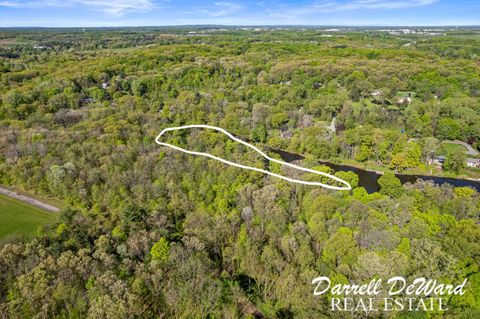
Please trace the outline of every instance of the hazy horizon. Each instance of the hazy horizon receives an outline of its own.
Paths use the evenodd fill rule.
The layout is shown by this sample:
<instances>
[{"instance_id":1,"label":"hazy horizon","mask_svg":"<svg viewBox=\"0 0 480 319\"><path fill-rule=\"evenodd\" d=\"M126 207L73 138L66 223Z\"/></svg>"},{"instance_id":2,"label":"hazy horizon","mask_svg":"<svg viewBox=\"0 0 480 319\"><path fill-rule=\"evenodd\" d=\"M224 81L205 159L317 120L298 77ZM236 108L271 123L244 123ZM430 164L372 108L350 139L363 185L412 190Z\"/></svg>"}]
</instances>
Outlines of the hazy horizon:
<instances>
[{"instance_id":1,"label":"hazy horizon","mask_svg":"<svg viewBox=\"0 0 480 319\"><path fill-rule=\"evenodd\" d=\"M224 24L167 24L163 25L128 25L108 26L104 25L92 26L83 26L79 25L71 26L41 26L33 25L11 26L0 26L0 29L81 29L111 29L130 28L134 29L141 28L185 28L189 27L194 28L257 28L261 27L276 28L354 28L373 28L377 29L382 28L480 28L480 24L467 25L350 25L346 24L340 25L319 25L297 24L252 24L254 25L246 24L230 24L232 25Z\"/></svg>"}]
</instances>

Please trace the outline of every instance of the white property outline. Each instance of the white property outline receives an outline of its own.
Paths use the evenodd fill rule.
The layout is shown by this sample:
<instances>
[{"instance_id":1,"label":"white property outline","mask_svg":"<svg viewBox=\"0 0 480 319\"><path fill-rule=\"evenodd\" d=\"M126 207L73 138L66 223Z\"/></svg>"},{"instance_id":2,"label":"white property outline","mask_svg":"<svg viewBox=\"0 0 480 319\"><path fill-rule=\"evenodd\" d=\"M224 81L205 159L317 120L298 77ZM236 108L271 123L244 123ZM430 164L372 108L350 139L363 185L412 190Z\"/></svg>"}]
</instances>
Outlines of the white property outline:
<instances>
[{"instance_id":1,"label":"white property outline","mask_svg":"<svg viewBox=\"0 0 480 319\"><path fill-rule=\"evenodd\" d=\"M219 127L201 124L194 124L192 125L188 125L166 128L157 135L155 142L160 145L169 147L176 150L192 155L196 155L203 156L220 161L221 162L236 167L255 171L279 178L290 182L295 183L313 186L320 186L328 189L337 190L352 190L351 185L347 182L333 175L326 173L302 167L272 158L253 145L237 138L227 131ZM192 151L187 150L177 146L159 141L159 140L166 132L187 129L191 128L203 128L216 130L226 135L231 139L244 145L254 150L268 160L276 163L294 168L303 171L327 177L342 183L342 184L347 185L341 187L329 185L318 182L312 182L299 180L291 178L262 169L232 162L208 153Z\"/></svg>"}]
</instances>

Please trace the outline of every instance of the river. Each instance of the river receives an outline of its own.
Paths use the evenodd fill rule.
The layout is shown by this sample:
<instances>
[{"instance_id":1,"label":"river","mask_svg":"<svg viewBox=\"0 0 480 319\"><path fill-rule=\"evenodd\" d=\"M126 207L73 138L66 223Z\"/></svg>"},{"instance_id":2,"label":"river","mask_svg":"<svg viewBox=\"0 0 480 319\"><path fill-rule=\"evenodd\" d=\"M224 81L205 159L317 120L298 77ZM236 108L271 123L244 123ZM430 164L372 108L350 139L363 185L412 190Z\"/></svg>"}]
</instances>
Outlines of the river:
<instances>
[{"instance_id":1,"label":"river","mask_svg":"<svg viewBox=\"0 0 480 319\"><path fill-rule=\"evenodd\" d=\"M364 187L368 193L373 193L379 191L378 179L383 175L374 171L371 171L347 165L335 164L323 161L319 161L320 163L329 167L336 171L351 171L357 174L359 178L359 186ZM398 179L404 184L408 182L413 183L418 179L426 180L430 180L437 184L450 184L457 187L468 186L473 188L480 192L480 181L443 177L420 175L395 174ZM287 162L290 162L303 159L305 158L301 155L281 150L270 148L270 151L279 154L282 159Z\"/></svg>"}]
</instances>

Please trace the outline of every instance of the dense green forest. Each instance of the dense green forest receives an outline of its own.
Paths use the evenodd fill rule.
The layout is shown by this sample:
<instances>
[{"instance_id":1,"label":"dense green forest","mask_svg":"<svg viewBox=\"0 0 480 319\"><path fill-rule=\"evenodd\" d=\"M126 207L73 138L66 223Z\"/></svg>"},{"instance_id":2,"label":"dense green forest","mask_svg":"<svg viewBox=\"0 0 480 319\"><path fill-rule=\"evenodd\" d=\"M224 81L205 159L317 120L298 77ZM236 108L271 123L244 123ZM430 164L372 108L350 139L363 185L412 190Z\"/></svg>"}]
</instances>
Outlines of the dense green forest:
<instances>
[{"instance_id":1,"label":"dense green forest","mask_svg":"<svg viewBox=\"0 0 480 319\"><path fill-rule=\"evenodd\" d=\"M40 229L36 238L28 241L13 239L0 242L0 313L7 318L368 318L480 318L480 195L475 189L420 181L403 185L391 172L425 172L479 178L480 170L466 167L464 152L446 149L444 140L461 140L480 150L480 36L477 30L448 30L443 36L393 35L377 30L349 30L330 32L309 28L246 30L245 29L179 28L56 30L0 30L0 183L64 201L59 223ZM307 156L300 164L333 173L353 184L351 193L293 184L203 158L189 156L154 144L155 137L163 128L186 124L209 124L225 128L234 135L261 146L278 148ZM330 312L328 296L314 297L312 279L323 274L337 283L363 283L378 277L432 278L455 285L467 278L466 295L449 298L447 311L372 313ZM172 143L209 151L234 161L262 167L269 165L244 148L214 132L193 130L168 136ZM319 161L347 162L388 171L379 181L381 191L369 194L358 183L358 177L352 172L333 172ZM432 163L439 154L447 156L443 169ZM270 165L272 172L283 168ZM334 119L335 129L328 128Z\"/></svg>"}]
</instances>

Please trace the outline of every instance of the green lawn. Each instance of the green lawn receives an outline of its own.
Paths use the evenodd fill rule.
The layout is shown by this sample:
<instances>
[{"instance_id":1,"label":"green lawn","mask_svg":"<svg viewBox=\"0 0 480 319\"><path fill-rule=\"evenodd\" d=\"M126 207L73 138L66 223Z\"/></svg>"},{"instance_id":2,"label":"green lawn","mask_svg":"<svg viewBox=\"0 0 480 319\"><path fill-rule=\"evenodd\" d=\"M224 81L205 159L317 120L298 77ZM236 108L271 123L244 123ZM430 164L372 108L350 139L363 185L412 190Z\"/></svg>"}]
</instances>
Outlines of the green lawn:
<instances>
[{"instance_id":1,"label":"green lawn","mask_svg":"<svg viewBox=\"0 0 480 319\"><path fill-rule=\"evenodd\" d=\"M444 155L447 155L448 153L461 152L466 152L467 150L467 148L465 146L457 144L447 143L442 143L442 147Z\"/></svg>"},{"instance_id":2,"label":"green lawn","mask_svg":"<svg viewBox=\"0 0 480 319\"><path fill-rule=\"evenodd\" d=\"M27 237L32 237L36 232L39 226L55 221L56 217L55 213L50 213L16 200L0 195L0 239L2 239L9 235L23 235Z\"/></svg>"}]
</instances>

